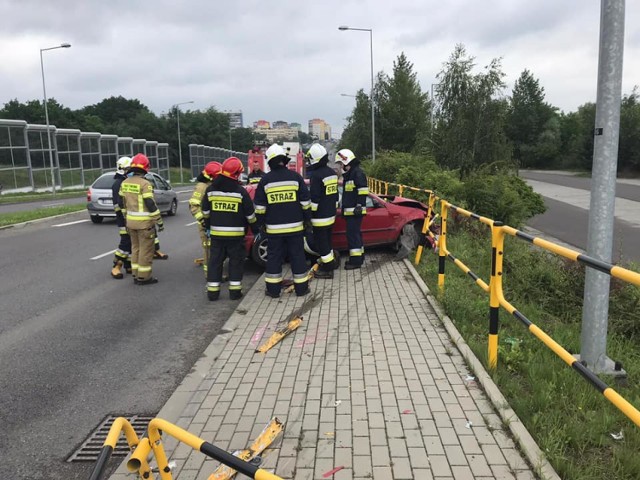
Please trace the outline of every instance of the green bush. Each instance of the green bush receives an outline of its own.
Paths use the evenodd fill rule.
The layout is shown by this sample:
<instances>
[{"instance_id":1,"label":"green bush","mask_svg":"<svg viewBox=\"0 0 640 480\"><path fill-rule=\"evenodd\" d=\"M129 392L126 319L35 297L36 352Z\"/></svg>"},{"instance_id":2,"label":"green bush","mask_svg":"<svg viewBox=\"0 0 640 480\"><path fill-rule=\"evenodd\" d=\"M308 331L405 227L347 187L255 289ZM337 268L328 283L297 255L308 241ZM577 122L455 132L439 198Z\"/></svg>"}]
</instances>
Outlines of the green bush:
<instances>
[{"instance_id":1,"label":"green bush","mask_svg":"<svg viewBox=\"0 0 640 480\"><path fill-rule=\"evenodd\" d=\"M514 227L519 227L527 220L536 214L543 213L546 209L542 197L534 192L523 180L516 176L503 174L491 175L483 174L469 177L465 182L462 193L467 207L475 213L497 220Z\"/></svg>"}]
</instances>

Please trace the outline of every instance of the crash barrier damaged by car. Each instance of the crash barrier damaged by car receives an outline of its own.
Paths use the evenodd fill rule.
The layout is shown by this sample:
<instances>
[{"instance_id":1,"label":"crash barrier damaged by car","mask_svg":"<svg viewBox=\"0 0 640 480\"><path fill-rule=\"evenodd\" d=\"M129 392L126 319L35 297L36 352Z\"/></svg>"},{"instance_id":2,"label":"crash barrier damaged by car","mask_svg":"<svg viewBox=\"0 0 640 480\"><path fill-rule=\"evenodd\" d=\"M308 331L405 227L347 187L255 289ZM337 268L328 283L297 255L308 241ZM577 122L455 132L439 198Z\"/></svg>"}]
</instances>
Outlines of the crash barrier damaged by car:
<instances>
[{"instance_id":1,"label":"crash barrier damaged by car","mask_svg":"<svg viewBox=\"0 0 640 480\"><path fill-rule=\"evenodd\" d=\"M504 241L506 235L528 242L548 252L599 271L633 285L640 286L640 274L622 267L607 263L554 243L531 235L499 222L466 210L438 197L433 191L404 186L402 187L428 193L430 210L440 202L440 214L439 235L437 240L438 266L438 286L440 291L444 291L445 283L445 266L447 258L470 277L481 289L489 294L489 314L488 361L490 369L496 370L498 362L499 309L501 307L518 320L542 343L579 374L636 425L640 428L640 411L604 382L582 362L577 359L563 347L523 314L505 298L503 287L503 263L505 254ZM490 280L488 284L451 253L447 248L447 224L449 211L479 222L489 227L491 235L491 269ZM375 179L369 179L374 191L388 190L388 185L399 186L400 185ZM425 220L425 225L430 225L430 211ZM416 254L416 265L420 257Z\"/></svg>"},{"instance_id":2,"label":"crash barrier damaged by car","mask_svg":"<svg viewBox=\"0 0 640 480\"><path fill-rule=\"evenodd\" d=\"M284 428L284 424L277 418L273 418L257 438L248 448L232 454L165 420L157 418L150 421L148 427L148 437L138 438L131 424L124 417L118 417L111 427L89 480L98 480L102 479L108 461L121 433L124 433L128 444L132 452L127 464L127 469L131 472L137 472L141 479L151 479L152 470L148 461L149 454L153 454L161 480L173 480L172 472L163 445L162 434L168 435L198 451L220 462L220 466L209 476L209 480L224 480L229 479L238 472L252 479L259 480L282 480L282 478L266 470L259 468L261 461L260 454L277 438Z\"/></svg>"}]
</instances>

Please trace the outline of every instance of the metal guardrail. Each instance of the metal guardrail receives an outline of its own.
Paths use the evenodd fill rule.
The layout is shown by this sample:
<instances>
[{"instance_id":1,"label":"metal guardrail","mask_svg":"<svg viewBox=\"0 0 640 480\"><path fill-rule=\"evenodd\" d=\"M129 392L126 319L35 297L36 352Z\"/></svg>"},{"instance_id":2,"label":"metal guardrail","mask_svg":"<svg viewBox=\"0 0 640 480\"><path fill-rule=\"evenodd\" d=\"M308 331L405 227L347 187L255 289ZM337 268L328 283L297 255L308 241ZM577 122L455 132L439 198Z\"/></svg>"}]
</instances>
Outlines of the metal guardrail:
<instances>
[{"instance_id":1,"label":"metal guardrail","mask_svg":"<svg viewBox=\"0 0 640 480\"><path fill-rule=\"evenodd\" d=\"M501 307L523 324L529 331L568 365L579 373L583 378L640 428L640 411L604 382L584 364L580 362L563 347L520 312L506 299L503 290L503 262L505 254L504 241L506 235L526 241L542 249L570 260L598 270L633 285L640 286L640 274L622 267L607 263L554 243L528 234L499 222L464 209L436 196L432 190L403 186L412 190L429 193L429 211L422 230L423 234L433 236L429 230L432 221L431 214L436 202L440 201L440 234L437 241L439 258L438 271L438 286L440 291L444 291L446 258L450 260L473 280L481 289L489 294L488 364L491 369L497 369L498 355L499 312ZM449 210L490 227L492 246L491 275L489 285L472 271L447 249L447 223ZM389 187L401 185L370 178L370 188L375 192L388 191ZM416 252L415 264L419 263L422 253L422 244Z\"/></svg>"},{"instance_id":2,"label":"metal guardrail","mask_svg":"<svg viewBox=\"0 0 640 480\"><path fill-rule=\"evenodd\" d=\"M153 453L157 464L161 480L172 480L172 474L164 448L162 440L162 433L172 436L181 442L244 475L256 480L283 480L282 478L241 459L181 428L165 420L157 418L151 420L148 426L148 436L139 440L130 423L124 417L118 417L114 422L104 443L102 450L91 474L88 480L100 480L103 476L106 465L121 433L125 434L128 443L133 452L127 463L128 471L137 472L141 479L150 479L151 469L147 460L148 456Z\"/></svg>"}]
</instances>

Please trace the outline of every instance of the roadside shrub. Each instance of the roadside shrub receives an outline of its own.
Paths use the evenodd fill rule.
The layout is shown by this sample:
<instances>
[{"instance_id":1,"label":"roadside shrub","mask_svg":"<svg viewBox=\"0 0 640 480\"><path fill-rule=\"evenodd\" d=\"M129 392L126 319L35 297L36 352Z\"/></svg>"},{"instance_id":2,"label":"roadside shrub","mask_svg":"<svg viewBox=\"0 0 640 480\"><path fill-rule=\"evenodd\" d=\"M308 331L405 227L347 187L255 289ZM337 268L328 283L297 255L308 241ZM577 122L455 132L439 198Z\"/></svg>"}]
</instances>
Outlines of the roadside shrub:
<instances>
[{"instance_id":1,"label":"roadside shrub","mask_svg":"<svg viewBox=\"0 0 640 480\"><path fill-rule=\"evenodd\" d=\"M470 177L466 180L462 192L467 207L475 213L497 220L514 227L520 227L527 220L536 214L543 213L546 209L541 196L537 194L521 178L510 175L500 174L496 175L478 175Z\"/></svg>"}]
</instances>

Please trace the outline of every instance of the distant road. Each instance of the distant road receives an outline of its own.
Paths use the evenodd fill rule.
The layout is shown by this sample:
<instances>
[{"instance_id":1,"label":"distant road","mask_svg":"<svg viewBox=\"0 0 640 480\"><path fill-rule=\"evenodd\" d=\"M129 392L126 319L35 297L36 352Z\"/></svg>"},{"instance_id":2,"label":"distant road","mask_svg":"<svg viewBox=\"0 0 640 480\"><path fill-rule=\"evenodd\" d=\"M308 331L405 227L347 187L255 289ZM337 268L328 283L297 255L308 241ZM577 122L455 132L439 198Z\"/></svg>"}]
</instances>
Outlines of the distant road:
<instances>
[{"instance_id":1,"label":"distant road","mask_svg":"<svg viewBox=\"0 0 640 480\"><path fill-rule=\"evenodd\" d=\"M532 227L582 250L586 250L589 212L589 195L591 179L573 176L560 172L528 172L520 171L521 177L532 180L530 183L534 189L544 197L547 210L544 214L533 217L527 224ZM614 262L627 261L640 262L640 252L637 247L640 243L640 186L628 181L617 181L616 217L614 223L614 243L613 256Z\"/></svg>"}]
</instances>

